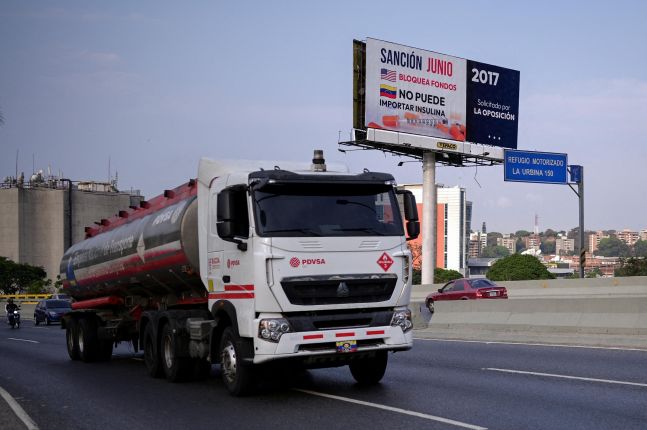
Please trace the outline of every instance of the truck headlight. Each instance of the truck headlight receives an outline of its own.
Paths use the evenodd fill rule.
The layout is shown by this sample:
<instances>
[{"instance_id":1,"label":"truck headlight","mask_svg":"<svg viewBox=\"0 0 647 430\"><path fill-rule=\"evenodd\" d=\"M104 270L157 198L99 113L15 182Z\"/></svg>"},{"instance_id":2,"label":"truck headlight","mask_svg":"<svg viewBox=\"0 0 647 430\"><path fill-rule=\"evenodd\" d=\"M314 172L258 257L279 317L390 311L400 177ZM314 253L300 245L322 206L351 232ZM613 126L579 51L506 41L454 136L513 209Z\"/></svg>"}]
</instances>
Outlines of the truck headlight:
<instances>
[{"instance_id":1,"label":"truck headlight","mask_svg":"<svg viewBox=\"0 0 647 430\"><path fill-rule=\"evenodd\" d=\"M413 326L411 312L408 308L405 310L395 311L392 318L391 322L391 326L400 326L405 333L410 330L411 330Z\"/></svg>"},{"instance_id":2,"label":"truck headlight","mask_svg":"<svg viewBox=\"0 0 647 430\"><path fill-rule=\"evenodd\" d=\"M273 318L269 319L264 319L259 322L259 326L258 337L265 340L273 342L278 342L280 339L283 333L291 332L292 330L287 320L283 318Z\"/></svg>"}]
</instances>

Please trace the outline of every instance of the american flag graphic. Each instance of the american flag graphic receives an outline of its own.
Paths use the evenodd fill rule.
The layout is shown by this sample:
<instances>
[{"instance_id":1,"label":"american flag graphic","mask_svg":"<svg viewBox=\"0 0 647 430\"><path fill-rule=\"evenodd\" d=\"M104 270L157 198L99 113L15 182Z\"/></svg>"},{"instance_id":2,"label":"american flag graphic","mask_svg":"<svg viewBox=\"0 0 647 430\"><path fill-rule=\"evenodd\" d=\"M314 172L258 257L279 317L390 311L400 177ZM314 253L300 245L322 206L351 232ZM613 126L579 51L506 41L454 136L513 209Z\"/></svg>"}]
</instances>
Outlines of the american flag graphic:
<instances>
[{"instance_id":1,"label":"american flag graphic","mask_svg":"<svg viewBox=\"0 0 647 430\"><path fill-rule=\"evenodd\" d=\"M396 73L395 71L382 68L381 71L381 79L386 80L392 82L396 82Z\"/></svg>"}]
</instances>

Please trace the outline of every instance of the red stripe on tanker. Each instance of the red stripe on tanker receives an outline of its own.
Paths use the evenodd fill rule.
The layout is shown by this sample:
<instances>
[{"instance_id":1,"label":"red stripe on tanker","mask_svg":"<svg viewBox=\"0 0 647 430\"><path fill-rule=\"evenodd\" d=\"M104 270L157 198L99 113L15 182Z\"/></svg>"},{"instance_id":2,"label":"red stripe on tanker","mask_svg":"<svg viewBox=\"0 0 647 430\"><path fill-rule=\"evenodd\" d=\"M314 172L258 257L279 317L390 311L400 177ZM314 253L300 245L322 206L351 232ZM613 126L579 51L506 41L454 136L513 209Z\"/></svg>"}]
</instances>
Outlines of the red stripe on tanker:
<instances>
[{"instance_id":1,"label":"red stripe on tanker","mask_svg":"<svg viewBox=\"0 0 647 430\"><path fill-rule=\"evenodd\" d=\"M144 288L151 292L167 293L170 289L181 295L191 292L204 296L204 288L199 275L197 232L197 187L193 182L176 188L166 196L160 195L144 205L147 209L137 209L127 218L111 219L107 226L94 228L88 238L67 250L62 259L60 269L64 290L78 301L118 293L128 295L128 290Z\"/></svg>"}]
</instances>

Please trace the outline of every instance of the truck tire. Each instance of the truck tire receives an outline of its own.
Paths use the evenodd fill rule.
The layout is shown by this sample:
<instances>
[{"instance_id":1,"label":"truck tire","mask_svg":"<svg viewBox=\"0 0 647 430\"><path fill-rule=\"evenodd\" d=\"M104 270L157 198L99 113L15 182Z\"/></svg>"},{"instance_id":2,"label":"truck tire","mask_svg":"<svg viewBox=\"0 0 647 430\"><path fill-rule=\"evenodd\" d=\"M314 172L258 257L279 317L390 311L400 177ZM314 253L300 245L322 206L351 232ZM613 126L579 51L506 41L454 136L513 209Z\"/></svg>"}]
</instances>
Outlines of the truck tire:
<instances>
[{"instance_id":1,"label":"truck tire","mask_svg":"<svg viewBox=\"0 0 647 430\"><path fill-rule=\"evenodd\" d=\"M180 382L186 380L192 371L191 362L191 358L178 357L177 351L178 347L177 338L169 323L163 326L160 351L162 366L167 380L171 382Z\"/></svg>"},{"instance_id":2,"label":"truck tire","mask_svg":"<svg viewBox=\"0 0 647 430\"><path fill-rule=\"evenodd\" d=\"M219 349L220 353L220 366L222 378L225 386L231 395L236 396L243 396L249 393L253 387L254 383L254 379L253 366L244 364L240 353L238 344L240 339L231 327L227 327L223 332Z\"/></svg>"},{"instance_id":3,"label":"truck tire","mask_svg":"<svg viewBox=\"0 0 647 430\"><path fill-rule=\"evenodd\" d=\"M377 351L375 356L354 361L349 364L349 367L352 375L359 385L373 385L379 383L384 376L388 361L387 351Z\"/></svg>"},{"instance_id":4,"label":"truck tire","mask_svg":"<svg viewBox=\"0 0 647 430\"><path fill-rule=\"evenodd\" d=\"M95 361L97 356L98 346L97 328L95 322L88 318L81 318L78 323L77 332L77 340L79 351L79 356L82 361L87 363Z\"/></svg>"},{"instance_id":5,"label":"truck tire","mask_svg":"<svg viewBox=\"0 0 647 430\"><path fill-rule=\"evenodd\" d=\"M72 360L80 360L79 350L76 331L77 331L77 323L75 319L70 318L66 325L66 342L67 350L69 355Z\"/></svg>"},{"instance_id":6,"label":"truck tire","mask_svg":"<svg viewBox=\"0 0 647 430\"><path fill-rule=\"evenodd\" d=\"M161 364L161 360L158 347L157 348L153 327L149 322L144 332L144 360L147 370L148 375L154 378L159 378L165 375Z\"/></svg>"}]
</instances>

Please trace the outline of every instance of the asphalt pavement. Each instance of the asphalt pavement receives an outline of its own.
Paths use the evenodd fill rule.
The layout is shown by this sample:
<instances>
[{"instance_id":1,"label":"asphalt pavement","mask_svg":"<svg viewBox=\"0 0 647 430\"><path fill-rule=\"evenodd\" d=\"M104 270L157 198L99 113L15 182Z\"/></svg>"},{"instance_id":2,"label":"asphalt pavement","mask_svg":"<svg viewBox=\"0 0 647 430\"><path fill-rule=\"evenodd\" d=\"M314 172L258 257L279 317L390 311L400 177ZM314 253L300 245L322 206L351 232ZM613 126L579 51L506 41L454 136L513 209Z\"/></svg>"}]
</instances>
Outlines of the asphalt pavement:
<instances>
[{"instance_id":1,"label":"asphalt pavement","mask_svg":"<svg viewBox=\"0 0 647 430\"><path fill-rule=\"evenodd\" d=\"M395 414L410 411L423 418L401 417L402 421L415 426L417 419L429 419L437 415L494 428L616 428L612 418L629 428L641 428L637 423L646 416L634 403L646 400L643 393L647 383L642 374L644 352L530 346L529 343L583 344L582 336L566 338L544 337L533 343L529 333L518 333L518 342L481 337L472 343L457 339L458 332L445 333L446 339L432 326L414 332L415 345L412 351L394 355L382 388L361 391L355 387L347 371L340 369L323 369L311 372L313 383L297 384L297 390L270 390L250 399L230 399L217 379L217 366L211 379L204 383L167 385L166 380L148 380L140 362L134 362L127 353L98 368L68 361L64 348L64 336L57 326L34 328L30 314L24 312L24 326L19 330L0 327L2 334L17 350L30 354L20 358L16 373L1 371L0 382L45 430L70 424L65 408L71 401L87 413L82 417L74 415L73 421L78 428L97 428L97 423L116 419L110 411L130 405L141 414L147 415L143 423L126 424L131 417L125 414L120 421L129 428L143 428L155 422L163 428L171 428L178 422L173 416L155 417L156 411L183 399L184 414L196 418L195 428L207 428L198 418L209 420L199 406L206 396L210 404L219 405L220 419L234 423L241 418L227 412L242 403L266 414L261 419L250 414L248 428L283 428L296 422L310 422L312 415L334 412L335 416L353 416L359 424L380 418L381 429L393 425L394 418L386 412L370 412L370 408L380 404L396 410ZM11 407L12 398L0 397L0 429L36 429L35 425L23 423ZM48 372L52 378L51 385L57 389L46 400L27 389ZM124 392L116 380L131 381L130 388L138 393L134 396ZM71 395L67 383L78 387L84 398L63 399ZM436 422L426 428L453 428ZM154 397L159 407L151 408L146 401ZM467 417L462 405L474 403ZM107 403L105 407L97 407L99 395ZM496 413L502 417L494 417L490 405L496 405ZM32 376L23 373L40 367ZM35 339L39 344L27 343L26 339ZM285 404L294 404L294 408L283 409ZM45 411L55 411L53 417Z\"/></svg>"}]
</instances>

